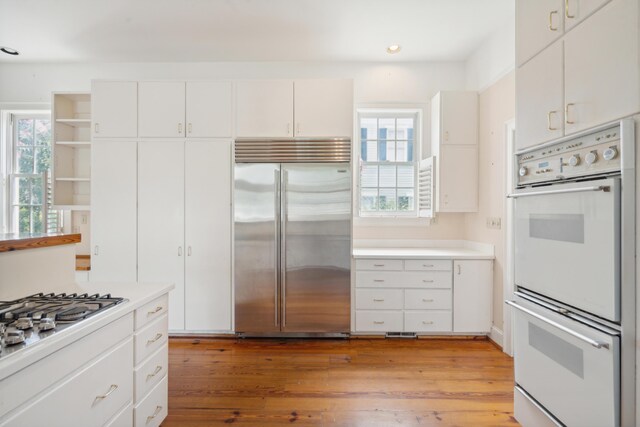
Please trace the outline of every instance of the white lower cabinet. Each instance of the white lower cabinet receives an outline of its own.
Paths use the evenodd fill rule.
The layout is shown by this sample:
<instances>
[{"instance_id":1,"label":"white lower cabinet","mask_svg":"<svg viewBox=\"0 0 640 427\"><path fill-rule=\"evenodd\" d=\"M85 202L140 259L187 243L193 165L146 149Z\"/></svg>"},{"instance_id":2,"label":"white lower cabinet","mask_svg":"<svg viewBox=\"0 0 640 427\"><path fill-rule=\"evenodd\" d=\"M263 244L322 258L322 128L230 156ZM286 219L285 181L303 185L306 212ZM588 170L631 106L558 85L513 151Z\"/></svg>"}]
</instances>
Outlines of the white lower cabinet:
<instances>
[{"instance_id":1,"label":"white lower cabinet","mask_svg":"<svg viewBox=\"0 0 640 427\"><path fill-rule=\"evenodd\" d=\"M0 383L0 426L80 426L141 427L158 426L167 415L168 387L167 376L168 364L167 321L166 294L116 320L4 379ZM162 307L161 311L151 307Z\"/></svg>"},{"instance_id":2,"label":"white lower cabinet","mask_svg":"<svg viewBox=\"0 0 640 427\"><path fill-rule=\"evenodd\" d=\"M357 259L356 264L355 315L355 333L373 333L402 332L446 334L456 333L479 334L487 334L491 327L491 309L493 278L491 260L405 260Z\"/></svg>"}]
</instances>

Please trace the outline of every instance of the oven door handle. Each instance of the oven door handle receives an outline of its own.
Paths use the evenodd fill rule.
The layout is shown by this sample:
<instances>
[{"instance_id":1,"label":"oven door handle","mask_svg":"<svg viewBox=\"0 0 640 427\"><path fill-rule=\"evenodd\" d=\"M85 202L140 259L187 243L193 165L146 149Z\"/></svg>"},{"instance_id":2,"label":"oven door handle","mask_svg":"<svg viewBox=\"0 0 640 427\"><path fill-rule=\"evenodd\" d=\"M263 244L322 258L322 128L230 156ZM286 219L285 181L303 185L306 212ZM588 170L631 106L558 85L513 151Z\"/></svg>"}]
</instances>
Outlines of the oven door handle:
<instances>
[{"instance_id":1,"label":"oven door handle","mask_svg":"<svg viewBox=\"0 0 640 427\"><path fill-rule=\"evenodd\" d=\"M582 334L564 326L533 311L516 303L515 301L505 300L505 303L539 320L565 332L570 335L580 340L585 342L598 349L602 348L609 349L609 345L606 343L594 340Z\"/></svg>"},{"instance_id":2,"label":"oven door handle","mask_svg":"<svg viewBox=\"0 0 640 427\"><path fill-rule=\"evenodd\" d=\"M520 193L514 193L506 195L509 198L514 198L534 196L544 195L561 194L568 193L600 191L606 192L610 192L610 186L591 186L589 187L583 187L567 189L557 190L540 191L536 192Z\"/></svg>"}]
</instances>

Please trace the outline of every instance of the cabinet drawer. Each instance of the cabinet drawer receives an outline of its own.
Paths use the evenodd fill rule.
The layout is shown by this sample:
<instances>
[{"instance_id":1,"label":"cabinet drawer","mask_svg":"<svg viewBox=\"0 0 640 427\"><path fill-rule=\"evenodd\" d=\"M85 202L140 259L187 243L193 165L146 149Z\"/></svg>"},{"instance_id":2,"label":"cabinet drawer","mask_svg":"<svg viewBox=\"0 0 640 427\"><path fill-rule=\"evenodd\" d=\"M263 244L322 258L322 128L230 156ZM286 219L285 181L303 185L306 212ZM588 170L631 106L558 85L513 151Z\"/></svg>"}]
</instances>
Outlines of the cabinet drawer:
<instances>
[{"instance_id":1,"label":"cabinet drawer","mask_svg":"<svg viewBox=\"0 0 640 427\"><path fill-rule=\"evenodd\" d=\"M452 260L430 260L405 260L405 270L412 271L410 270L421 271L452 271Z\"/></svg>"},{"instance_id":2,"label":"cabinet drawer","mask_svg":"<svg viewBox=\"0 0 640 427\"><path fill-rule=\"evenodd\" d=\"M381 270L398 271L402 271L404 267L403 264L404 260L378 260L360 259L356 259L356 270Z\"/></svg>"},{"instance_id":3,"label":"cabinet drawer","mask_svg":"<svg viewBox=\"0 0 640 427\"><path fill-rule=\"evenodd\" d=\"M35 395L46 389L92 360L103 355L112 347L131 335L133 331L133 314L128 314L52 354L9 377L2 380L2 390L11 390L11 393L1 393L0 404L0 417L22 404Z\"/></svg>"},{"instance_id":4,"label":"cabinet drawer","mask_svg":"<svg viewBox=\"0 0 640 427\"><path fill-rule=\"evenodd\" d=\"M403 309L403 291L399 289L356 289L356 309L383 309Z\"/></svg>"},{"instance_id":5,"label":"cabinet drawer","mask_svg":"<svg viewBox=\"0 0 640 427\"><path fill-rule=\"evenodd\" d=\"M134 377L135 379L134 385L135 389L135 401L136 403L140 402L155 385L160 382L160 381L168 371L168 345L166 342L162 347L145 362L140 366L135 369Z\"/></svg>"},{"instance_id":6,"label":"cabinet drawer","mask_svg":"<svg viewBox=\"0 0 640 427\"><path fill-rule=\"evenodd\" d=\"M431 289L427 290L409 289L405 291L404 302L404 309L423 310L451 310L452 306L452 291L449 289Z\"/></svg>"},{"instance_id":7,"label":"cabinet drawer","mask_svg":"<svg viewBox=\"0 0 640 427\"><path fill-rule=\"evenodd\" d=\"M96 426L103 425L117 414L130 401L133 392L132 363L133 344L130 338L100 359L75 374L71 378L59 385L12 418L4 425L9 426L78 426Z\"/></svg>"},{"instance_id":8,"label":"cabinet drawer","mask_svg":"<svg viewBox=\"0 0 640 427\"><path fill-rule=\"evenodd\" d=\"M106 427L128 427L132 426L133 420L133 404L129 403L126 407L107 424Z\"/></svg>"},{"instance_id":9,"label":"cabinet drawer","mask_svg":"<svg viewBox=\"0 0 640 427\"><path fill-rule=\"evenodd\" d=\"M157 427L167 417L168 391L168 377L165 375L157 385L152 390L147 397L134 408L134 419L136 427Z\"/></svg>"},{"instance_id":10,"label":"cabinet drawer","mask_svg":"<svg viewBox=\"0 0 640 427\"><path fill-rule=\"evenodd\" d=\"M404 312L405 332L452 332L452 311L416 311L414 312Z\"/></svg>"},{"instance_id":11,"label":"cabinet drawer","mask_svg":"<svg viewBox=\"0 0 640 427\"><path fill-rule=\"evenodd\" d=\"M356 310L356 330L359 332L380 332L391 331L398 332L403 330L403 316L402 311L364 311Z\"/></svg>"},{"instance_id":12,"label":"cabinet drawer","mask_svg":"<svg viewBox=\"0 0 640 427\"><path fill-rule=\"evenodd\" d=\"M135 365L137 365L156 351L167 342L168 334L168 315L165 314L164 316L158 319L141 330L135 333L134 337L135 351Z\"/></svg>"},{"instance_id":13,"label":"cabinet drawer","mask_svg":"<svg viewBox=\"0 0 640 427\"><path fill-rule=\"evenodd\" d=\"M139 308L135 312L135 329L137 330L152 321L160 317L167 312L168 304L168 295L165 294Z\"/></svg>"},{"instance_id":14,"label":"cabinet drawer","mask_svg":"<svg viewBox=\"0 0 640 427\"><path fill-rule=\"evenodd\" d=\"M356 287L391 288L402 288L406 287L411 288L451 288L452 276L452 272L442 272L438 271L428 272L360 272L359 270L356 274Z\"/></svg>"}]
</instances>

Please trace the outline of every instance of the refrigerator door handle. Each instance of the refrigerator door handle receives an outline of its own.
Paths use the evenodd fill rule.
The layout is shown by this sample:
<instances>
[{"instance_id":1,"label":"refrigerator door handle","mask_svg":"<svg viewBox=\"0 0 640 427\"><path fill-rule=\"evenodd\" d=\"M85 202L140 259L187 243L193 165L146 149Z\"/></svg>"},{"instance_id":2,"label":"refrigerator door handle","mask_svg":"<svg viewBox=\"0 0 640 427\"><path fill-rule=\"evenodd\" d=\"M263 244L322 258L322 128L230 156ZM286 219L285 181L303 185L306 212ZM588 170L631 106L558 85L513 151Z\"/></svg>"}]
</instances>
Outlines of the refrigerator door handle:
<instances>
[{"instance_id":1,"label":"refrigerator door handle","mask_svg":"<svg viewBox=\"0 0 640 427\"><path fill-rule=\"evenodd\" d=\"M275 289L274 294L275 304L274 317L275 327L279 327L279 300L280 294L279 290L280 268L280 233L281 211L281 197L280 193L281 173L279 169L274 170L274 182L275 186L274 199L275 222L274 233L274 240L275 248L274 252L275 256L275 271L274 269L275 277Z\"/></svg>"},{"instance_id":2,"label":"refrigerator door handle","mask_svg":"<svg viewBox=\"0 0 640 427\"><path fill-rule=\"evenodd\" d=\"M280 219L280 226L281 230L280 237L280 259L281 265L280 272L280 276L282 299L282 329L284 329L286 325L286 233L287 211L287 188L288 172L286 169L282 169L280 174L281 178L280 204L281 208Z\"/></svg>"}]
</instances>

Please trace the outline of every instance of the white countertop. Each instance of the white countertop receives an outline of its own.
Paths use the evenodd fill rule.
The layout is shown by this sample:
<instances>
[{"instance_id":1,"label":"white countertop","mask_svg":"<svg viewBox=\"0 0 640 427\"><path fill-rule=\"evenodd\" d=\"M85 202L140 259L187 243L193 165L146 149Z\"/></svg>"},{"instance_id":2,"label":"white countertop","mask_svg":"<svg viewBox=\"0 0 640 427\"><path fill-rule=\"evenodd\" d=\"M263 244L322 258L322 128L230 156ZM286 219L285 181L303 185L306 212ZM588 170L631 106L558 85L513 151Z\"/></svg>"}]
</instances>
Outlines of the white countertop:
<instances>
[{"instance_id":1,"label":"white countertop","mask_svg":"<svg viewBox=\"0 0 640 427\"><path fill-rule=\"evenodd\" d=\"M43 289L43 292L90 293L88 294L98 293L102 294L109 293L114 297L122 297L128 300L98 314L50 336L21 351L12 354L4 358L0 356L0 380L5 378L102 327L131 312L174 288L174 284L149 284L129 283L125 284L91 283L74 284L54 289Z\"/></svg>"},{"instance_id":2,"label":"white countertop","mask_svg":"<svg viewBox=\"0 0 640 427\"><path fill-rule=\"evenodd\" d=\"M361 249L353 248L353 258L390 259L490 259L494 259L494 254L466 248L359 248Z\"/></svg>"},{"instance_id":3,"label":"white countertop","mask_svg":"<svg viewBox=\"0 0 640 427\"><path fill-rule=\"evenodd\" d=\"M443 240L358 240L354 241L353 258L386 259L486 259L491 260L495 258L493 245L475 242L454 240L447 241Z\"/></svg>"}]
</instances>

